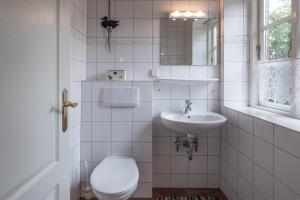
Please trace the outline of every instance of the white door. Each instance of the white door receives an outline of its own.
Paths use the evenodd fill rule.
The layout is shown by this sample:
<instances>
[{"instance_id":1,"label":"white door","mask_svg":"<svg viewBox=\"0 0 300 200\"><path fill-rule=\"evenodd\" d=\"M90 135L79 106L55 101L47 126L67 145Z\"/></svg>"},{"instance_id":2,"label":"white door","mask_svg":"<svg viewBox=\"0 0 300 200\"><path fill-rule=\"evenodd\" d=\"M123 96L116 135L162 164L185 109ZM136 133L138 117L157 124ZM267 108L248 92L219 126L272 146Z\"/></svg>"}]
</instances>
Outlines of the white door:
<instances>
[{"instance_id":1,"label":"white door","mask_svg":"<svg viewBox=\"0 0 300 200\"><path fill-rule=\"evenodd\" d=\"M69 200L69 179L70 175L69 168L69 133L62 133L61 107L62 103L61 96L62 89L69 87L69 35L70 23L69 0L0 0L0 7L0 200L12 199L35 200Z\"/></svg>"}]
</instances>

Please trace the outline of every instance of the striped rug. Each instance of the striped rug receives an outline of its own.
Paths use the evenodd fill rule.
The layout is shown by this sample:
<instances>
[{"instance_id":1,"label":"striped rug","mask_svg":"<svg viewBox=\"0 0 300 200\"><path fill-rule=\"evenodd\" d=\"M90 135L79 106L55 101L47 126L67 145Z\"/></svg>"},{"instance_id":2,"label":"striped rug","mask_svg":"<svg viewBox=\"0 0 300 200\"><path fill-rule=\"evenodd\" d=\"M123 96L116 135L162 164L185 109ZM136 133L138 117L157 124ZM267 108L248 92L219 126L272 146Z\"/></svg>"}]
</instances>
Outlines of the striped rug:
<instances>
[{"instance_id":1,"label":"striped rug","mask_svg":"<svg viewBox=\"0 0 300 200\"><path fill-rule=\"evenodd\" d=\"M169 196L165 197L161 197L156 200L221 200L217 197L213 196L204 197L206 196L194 196L190 197L184 196Z\"/></svg>"}]
</instances>

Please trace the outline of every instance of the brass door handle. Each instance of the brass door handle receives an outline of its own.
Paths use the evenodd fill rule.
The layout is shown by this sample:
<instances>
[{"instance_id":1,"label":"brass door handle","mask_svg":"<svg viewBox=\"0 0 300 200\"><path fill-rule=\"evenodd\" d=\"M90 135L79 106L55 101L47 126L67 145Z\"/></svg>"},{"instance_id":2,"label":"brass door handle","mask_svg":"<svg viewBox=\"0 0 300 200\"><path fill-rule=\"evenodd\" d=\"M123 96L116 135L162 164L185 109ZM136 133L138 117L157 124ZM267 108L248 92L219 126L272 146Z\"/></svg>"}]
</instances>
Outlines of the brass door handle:
<instances>
[{"instance_id":1,"label":"brass door handle","mask_svg":"<svg viewBox=\"0 0 300 200\"><path fill-rule=\"evenodd\" d=\"M68 125L68 107L75 108L78 106L78 103L74 102L68 101L68 92L65 88L62 93L62 131L65 132L67 131Z\"/></svg>"},{"instance_id":2,"label":"brass door handle","mask_svg":"<svg viewBox=\"0 0 300 200\"><path fill-rule=\"evenodd\" d=\"M68 102L64 102L64 107L69 107L76 108L78 105L78 103L74 102L66 101Z\"/></svg>"}]
</instances>

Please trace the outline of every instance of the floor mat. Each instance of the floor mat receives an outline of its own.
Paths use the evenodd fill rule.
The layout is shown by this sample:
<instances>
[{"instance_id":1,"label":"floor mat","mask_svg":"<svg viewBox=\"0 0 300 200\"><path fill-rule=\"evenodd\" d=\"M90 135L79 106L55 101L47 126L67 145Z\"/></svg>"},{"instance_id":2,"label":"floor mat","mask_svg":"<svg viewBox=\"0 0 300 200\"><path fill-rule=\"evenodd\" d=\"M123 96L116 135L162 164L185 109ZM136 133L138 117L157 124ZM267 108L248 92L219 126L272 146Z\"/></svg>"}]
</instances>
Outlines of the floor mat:
<instances>
[{"instance_id":1,"label":"floor mat","mask_svg":"<svg viewBox=\"0 0 300 200\"><path fill-rule=\"evenodd\" d=\"M168 196L166 197L160 197L156 199L159 200L221 200L218 197L214 196L207 196L209 197L201 196L194 196L190 197L184 196Z\"/></svg>"}]
</instances>

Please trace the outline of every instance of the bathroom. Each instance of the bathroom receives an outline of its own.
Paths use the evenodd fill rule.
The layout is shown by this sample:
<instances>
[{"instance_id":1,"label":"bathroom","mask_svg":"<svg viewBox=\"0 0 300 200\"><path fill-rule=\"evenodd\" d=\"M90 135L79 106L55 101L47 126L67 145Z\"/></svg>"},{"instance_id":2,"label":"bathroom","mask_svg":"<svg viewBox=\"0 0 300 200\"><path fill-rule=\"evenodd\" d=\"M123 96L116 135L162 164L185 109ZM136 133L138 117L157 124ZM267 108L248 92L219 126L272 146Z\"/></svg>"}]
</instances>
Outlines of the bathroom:
<instances>
[{"instance_id":1,"label":"bathroom","mask_svg":"<svg viewBox=\"0 0 300 200\"><path fill-rule=\"evenodd\" d=\"M1 0L0 5L0 146L0 200L90 200L127 199L240 200L300 200L300 97L299 93L300 33L300 3L296 0L45 0L19 1L15 0Z\"/></svg>"}]
</instances>

